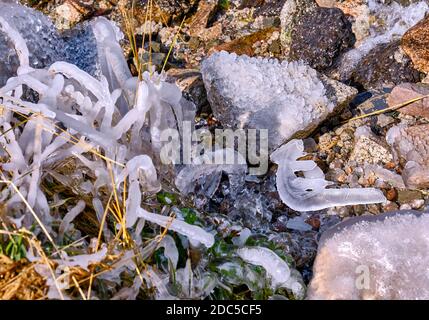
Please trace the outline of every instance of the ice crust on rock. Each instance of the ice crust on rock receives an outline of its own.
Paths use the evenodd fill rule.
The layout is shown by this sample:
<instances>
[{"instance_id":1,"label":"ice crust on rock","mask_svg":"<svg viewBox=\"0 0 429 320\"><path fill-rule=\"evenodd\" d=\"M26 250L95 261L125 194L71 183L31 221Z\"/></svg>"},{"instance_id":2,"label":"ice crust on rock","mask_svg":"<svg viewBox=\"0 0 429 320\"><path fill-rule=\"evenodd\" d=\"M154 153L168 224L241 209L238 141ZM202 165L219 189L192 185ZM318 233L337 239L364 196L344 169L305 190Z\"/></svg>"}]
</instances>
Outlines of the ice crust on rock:
<instances>
[{"instance_id":1,"label":"ice crust on rock","mask_svg":"<svg viewBox=\"0 0 429 320\"><path fill-rule=\"evenodd\" d=\"M322 121L338 107L340 107L356 94L356 90L342 84L337 83L337 90L343 93L341 101L328 95L329 91L322 78L315 70L300 62L281 62L275 59L251 58L247 56L239 56L222 51L213 54L203 62L201 70L208 97L216 117L223 125L238 129L269 129L269 145L271 149L275 149L298 133L309 133Z\"/></svg>"},{"instance_id":2,"label":"ice crust on rock","mask_svg":"<svg viewBox=\"0 0 429 320\"><path fill-rule=\"evenodd\" d=\"M308 299L316 299L332 300L336 299L403 300L429 299L429 278L427 270L429 263L429 239L427 231L429 227L429 215L425 213L404 211L376 216L363 216L350 219L327 231L320 240L319 251L314 267L314 275L308 290Z\"/></svg>"},{"instance_id":3,"label":"ice crust on rock","mask_svg":"<svg viewBox=\"0 0 429 320\"><path fill-rule=\"evenodd\" d=\"M64 58L65 54L64 45L61 45L61 37L48 17L37 11L17 4L0 1L0 17L4 19L10 26L18 32L25 41L30 55L30 66L37 68L43 68L54 62ZM0 51L2 55L0 59L0 85L3 85L7 79L16 73L19 64L16 58L15 48L11 44L11 38L0 29Z\"/></svg>"},{"instance_id":4,"label":"ice crust on rock","mask_svg":"<svg viewBox=\"0 0 429 320\"><path fill-rule=\"evenodd\" d=\"M323 172L314 161L309 160L301 161L299 159L305 156L304 149L304 145L302 140L293 140L288 143L274 152L271 156L271 160L279 165L277 173L277 181L276 181L278 192L282 201L293 210L302 212L311 211L316 211L332 207L363 204L384 203L386 199L381 191L373 188L349 189L327 189L328 185L332 187L333 183L326 180ZM304 176L299 178L296 174L301 171Z\"/></svg>"},{"instance_id":5,"label":"ice crust on rock","mask_svg":"<svg viewBox=\"0 0 429 320\"><path fill-rule=\"evenodd\" d=\"M341 57L335 72L340 81L345 81L349 79L353 71L358 65L361 60L373 49L381 44L387 44L399 39L412 27L422 20L429 11L429 4L425 1L419 1L411 3L407 6L403 6L396 1L392 1L388 4L383 1L371 0L365 1L367 7L357 19L359 23L365 26L367 35L360 41L356 44L355 48L346 53Z\"/></svg>"},{"instance_id":6,"label":"ice crust on rock","mask_svg":"<svg viewBox=\"0 0 429 320\"><path fill-rule=\"evenodd\" d=\"M0 1L0 20L4 19L12 28L16 30L25 41L29 54L30 67L39 69L47 67L57 61L63 61L71 63L94 76L111 76L107 70L106 58L109 54L110 64L114 67L119 63L126 64L125 59L113 59L122 50L118 42L124 37L114 23L104 18L97 18L89 22L84 23L71 30L61 33L60 34L50 19L37 10L8 1ZM0 86L4 85L8 78L15 75L20 64L10 36L5 33L0 21L0 52L4 53L0 58ZM116 85L117 79L108 79L112 85ZM123 68L121 73L128 75L129 70Z\"/></svg>"}]
</instances>

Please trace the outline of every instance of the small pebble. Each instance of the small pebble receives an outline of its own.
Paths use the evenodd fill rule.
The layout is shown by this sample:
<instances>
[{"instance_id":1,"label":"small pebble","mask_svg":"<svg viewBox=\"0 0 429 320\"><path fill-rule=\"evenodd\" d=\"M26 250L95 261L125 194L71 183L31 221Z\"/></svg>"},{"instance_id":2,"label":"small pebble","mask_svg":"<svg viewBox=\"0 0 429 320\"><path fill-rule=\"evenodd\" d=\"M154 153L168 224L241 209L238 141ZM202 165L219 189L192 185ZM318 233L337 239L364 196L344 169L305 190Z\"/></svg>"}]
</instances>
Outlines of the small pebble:
<instances>
[{"instance_id":1,"label":"small pebble","mask_svg":"<svg viewBox=\"0 0 429 320\"><path fill-rule=\"evenodd\" d=\"M410 210L412 209L411 205L408 204L404 204L400 206L400 210Z\"/></svg>"}]
</instances>

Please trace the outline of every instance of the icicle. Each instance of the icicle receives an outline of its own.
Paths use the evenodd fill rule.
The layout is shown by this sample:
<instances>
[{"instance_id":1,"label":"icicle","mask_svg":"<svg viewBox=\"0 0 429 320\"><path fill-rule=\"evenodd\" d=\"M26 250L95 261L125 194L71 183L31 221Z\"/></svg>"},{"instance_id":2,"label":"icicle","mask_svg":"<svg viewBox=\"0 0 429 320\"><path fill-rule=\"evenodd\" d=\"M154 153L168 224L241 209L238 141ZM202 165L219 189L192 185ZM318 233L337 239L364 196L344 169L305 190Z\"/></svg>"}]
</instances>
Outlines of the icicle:
<instances>
[{"instance_id":1,"label":"icicle","mask_svg":"<svg viewBox=\"0 0 429 320\"><path fill-rule=\"evenodd\" d=\"M197 245L202 244L209 248L213 246L215 241L213 235L205 231L200 227L188 224L186 222L175 219L170 217L164 216L157 214L151 213L143 209L139 209L138 216L152 223L158 224L163 227L179 233L183 235L187 236L191 243L196 246Z\"/></svg>"},{"instance_id":2,"label":"icicle","mask_svg":"<svg viewBox=\"0 0 429 320\"><path fill-rule=\"evenodd\" d=\"M82 201L82 200L78 202L76 206L65 215L60 225L59 229L58 240L61 244L65 234L73 225L72 226L72 221L84 210L86 205L84 201Z\"/></svg>"},{"instance_id":3,"label":"icicle","mask_svg":"<svg viewBox=\"0 0 429 320\"><path fill-rule=\"evenodd\" d=\"M262 247L246 247L237 250L238 255L246 262L263 267L271 278L273 288L279 288L284 287L292 290L297 297L302 297L304 288L297 280L292 277L291 271L286 262L282 260L279 256L269 249Z\"/></svg>"}]
</instances>

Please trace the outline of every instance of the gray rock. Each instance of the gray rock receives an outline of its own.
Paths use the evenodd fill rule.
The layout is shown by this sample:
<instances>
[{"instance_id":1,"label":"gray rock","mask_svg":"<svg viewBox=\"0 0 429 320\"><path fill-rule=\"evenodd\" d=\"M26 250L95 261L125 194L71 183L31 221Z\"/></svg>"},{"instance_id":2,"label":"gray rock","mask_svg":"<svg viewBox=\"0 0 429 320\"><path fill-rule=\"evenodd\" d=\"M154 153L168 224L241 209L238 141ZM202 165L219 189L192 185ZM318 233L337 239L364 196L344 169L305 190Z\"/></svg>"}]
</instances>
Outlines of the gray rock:
<instances>
[{"instance_id":1,"label":"gray rock","mask_svg":"<svg viewBox=\"0 0 429 320\"><path fill-rule=\"evenodd\" d=\"M172 83L176 83L181 90L184 97L188 100L194 103L197 109L197 113L201 112L208 104L206 91L204 85L201 74L198 70L188 69L171 69L167 71L167 81Z\"/></svg>"},{"instance_id":2,"label":"gray rock","mask_svg":"<svg viewBox=\"0 0 429 320\"><path fill-rule=\"evenodd\" d=\"M314 10L318 7L314 0L287 0L284 5L280 13L281 27L281 41L285 51L289 52L292 39L292 34L295 27L302 17L307 15L311 15Z\"/></svg>"}]
</instances>

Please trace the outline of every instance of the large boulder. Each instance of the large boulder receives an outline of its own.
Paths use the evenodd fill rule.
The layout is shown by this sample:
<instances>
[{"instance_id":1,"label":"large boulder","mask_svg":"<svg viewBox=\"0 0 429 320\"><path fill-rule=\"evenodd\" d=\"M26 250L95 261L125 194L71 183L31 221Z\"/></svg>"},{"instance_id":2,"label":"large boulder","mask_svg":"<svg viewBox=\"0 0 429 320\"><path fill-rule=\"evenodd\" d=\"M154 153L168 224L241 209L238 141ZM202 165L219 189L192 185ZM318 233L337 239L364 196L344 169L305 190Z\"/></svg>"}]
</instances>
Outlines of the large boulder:
<instances>
[{"instance_id":1,"label":"large boulder","mask_svg":"<svg viewBox=\"0 0 429 320\"><path fill-rule=\"evenodd\" d=\"M342 108L357 94L357 90L335 81L326 78L310 67L300 62L281 62L275 59L250 58L246 56L239 56L225 52L214 54L203 62L201 70L209 101L215 116L224 126L236 129L268 129L269 135L269 146L271 150L278 147L292 138L307 136L323 121L331 114Z\"/></svg>"}]
</instances>

